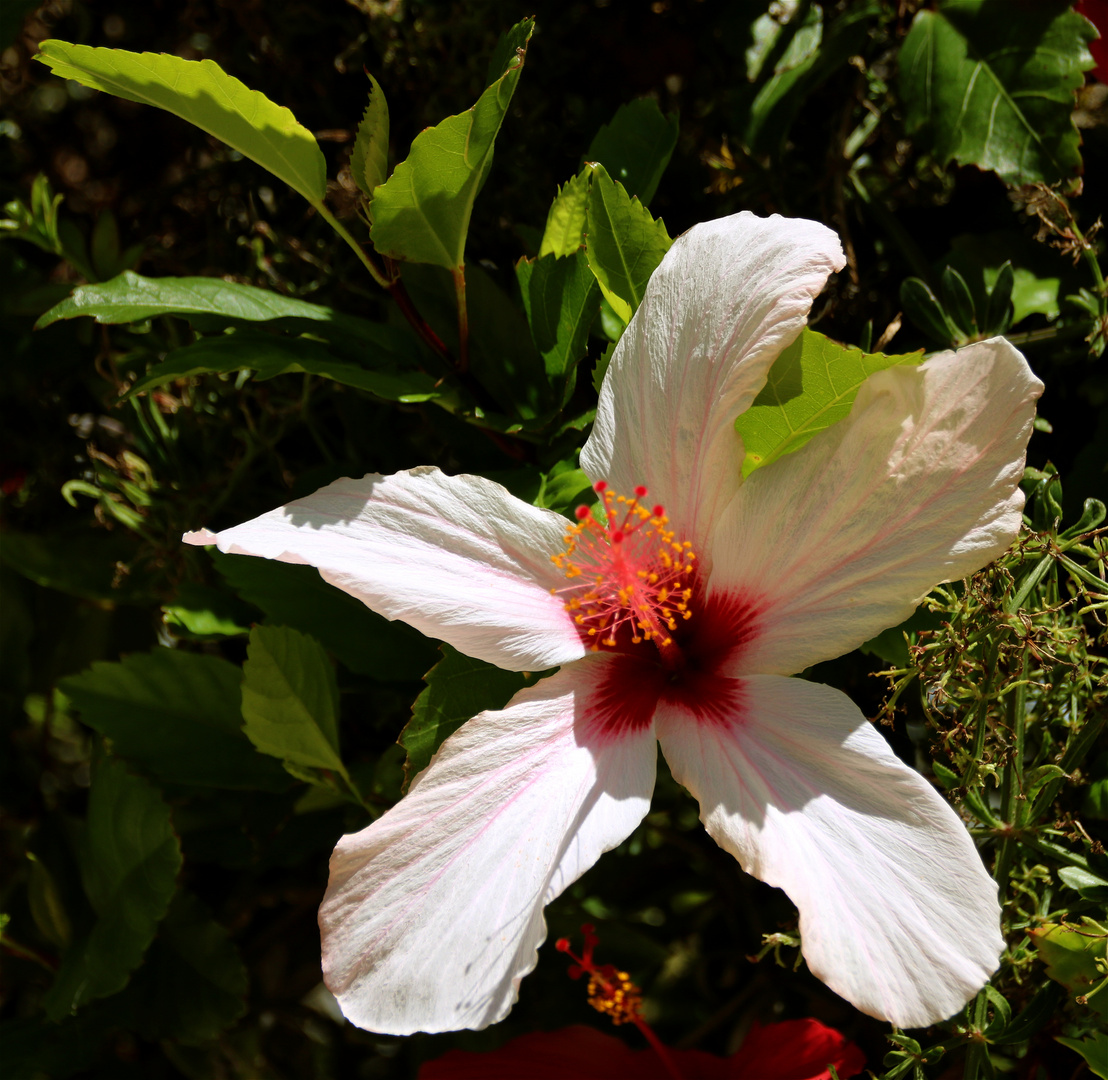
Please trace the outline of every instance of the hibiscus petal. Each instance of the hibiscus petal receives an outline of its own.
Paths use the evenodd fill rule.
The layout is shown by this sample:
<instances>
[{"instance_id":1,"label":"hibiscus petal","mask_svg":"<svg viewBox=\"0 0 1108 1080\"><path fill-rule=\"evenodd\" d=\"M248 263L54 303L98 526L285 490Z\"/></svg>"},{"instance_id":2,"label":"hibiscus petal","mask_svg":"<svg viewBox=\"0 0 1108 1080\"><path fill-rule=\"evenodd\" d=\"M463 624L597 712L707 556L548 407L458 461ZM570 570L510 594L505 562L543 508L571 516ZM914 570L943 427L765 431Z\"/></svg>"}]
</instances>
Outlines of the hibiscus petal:
<instances>
[{"instance_id":1,"label":"hibiscus petal","mask_svg":"<svg viewBox=\"0 0 1108 1080\"><path fill-rule=\"evenodd\" d=\"M700 801L701 818L712 837L753 875L784 890L799 908L803 952L811 971L861 1011L904 1027L924 1026L952 1015L986 982L1003 950L996 889L960 819L923 778L896 758L883 738L844 694L824 685L776 676L741 678L739 701L726 722L698 723L677 707L663 704L656 715L657 733L674 776Z\"/></svg>"},{"instance_id":2,"label":"hibiscus petal","mask_svg":"<svg viewBox=\"0 0 1108 1080\"><path fill-rule=\"evenodd\" d=\"M444 640L462 652L510 670L542 670L581 657L586 651L562 601L550 591L565 584L563 575L552 565L550 556L564 549L565 519L520 501L499 485L476 475L447 476L435 468L424 467L388 476L370 474L359 480L340 479L312 495L217 534L204 531L186 534L186 543L215 544L223 551L317 566L322 577L389 619L401 619L431 637Z\"/></svg>"},{"instance_id":3,"label":"hibiscus petal","mask_svg":"<svg viewBox=\"0 0 1108 1080\"><path fill-rule=\"evenodd\" d=\"M1001 554L1018 535L1024 498L1019 486L1037 398L1043 387L1019 352L1002 338L996 338L931 358L919 367L899 367L874 374L863 386L848 418L814 437L804 448L752 473L724 514L712 542L712 588L732 592L762 611L742 657L742 672L789 674L848 651L910 615L919 601L937 582L965 577Z\"/></svg>"},{"instance_id":4,"label":"hibiscus petal","mask_svg":"<svg viewBox=\"0 0 1108 1080\"><path fill-rule=\"evenodd\" d=\"M625 839L647 812L654 782L657 751L651 724L617 739L597 723L595 689L611 657L592 654L516 696L504 711L481 713L448 739L399 804L363 831L341 839L332 858L330 883L320 912L325 980L348 1018L362 1028L395 1034L485 1027L505 1017L516 999L520 979L534 968L546 931L542 909L607 851Z\"/></svg>"},{"instance_id":5,"label":"hibiscus petal","mask_svg":"<svg viewBox=\"0 0 1108 1080\"><path fill-rule=\"evenodd\" d=\"M804 219L760 218L747 212L696 226L677 239L650 280L643 301L617 347L602 386L595 425L581 456L582 467L595 479L604 479L624 493L641 484L648 486L651 500L662 503L683 537L698 543L737 488L743 449L732 423L760 391L773 360L802 330L813 298L821 291L829 274L845 265L837 236L824 226Z\"/></svg>"}]
</instances>

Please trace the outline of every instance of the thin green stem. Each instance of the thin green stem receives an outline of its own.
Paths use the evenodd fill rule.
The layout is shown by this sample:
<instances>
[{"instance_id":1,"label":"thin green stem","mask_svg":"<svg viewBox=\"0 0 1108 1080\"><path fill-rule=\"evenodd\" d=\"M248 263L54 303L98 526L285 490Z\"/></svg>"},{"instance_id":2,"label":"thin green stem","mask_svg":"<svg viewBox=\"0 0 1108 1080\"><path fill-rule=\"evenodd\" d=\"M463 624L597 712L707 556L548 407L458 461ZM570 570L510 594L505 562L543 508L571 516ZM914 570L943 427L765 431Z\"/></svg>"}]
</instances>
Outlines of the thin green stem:
<instances>
[{"instance_id":1,"label":"thin green stem","mask_svg":"<svg viewBox=\"0 0 1108 1080\"><path fill-rule=\"evenodd\" d=\"M464 265L452 271L456 294L459 344L458 371L464 374L468 369L469 356L468 345L468 316Z\"/></svg>"},{"instance_id":2,"label":"thin green stem","mask_svg":"<svg viewBox=\"0 0 1108 1080\"><path fill-rule=\"evenodd\" d=\"M391 283L372 262L362 246L322 203L313 204L320 215L338 234L354 252L376 282L384 289L389 289Z\"/></svg>"}]
</instances>

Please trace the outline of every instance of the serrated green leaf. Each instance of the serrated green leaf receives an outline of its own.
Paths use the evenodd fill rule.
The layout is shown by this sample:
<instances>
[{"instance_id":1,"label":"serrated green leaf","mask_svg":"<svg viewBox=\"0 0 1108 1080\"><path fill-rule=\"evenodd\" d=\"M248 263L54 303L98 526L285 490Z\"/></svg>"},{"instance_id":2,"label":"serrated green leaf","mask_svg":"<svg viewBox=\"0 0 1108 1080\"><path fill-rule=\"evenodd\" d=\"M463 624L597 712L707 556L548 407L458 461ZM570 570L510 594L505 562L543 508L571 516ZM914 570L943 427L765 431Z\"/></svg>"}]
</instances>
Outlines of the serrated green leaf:
<instances>
[{"instance_id":1,"label":"serrated green leaf","mask_svg":"<svg viewBox=\"0 0 1108 1080\"><path fill-rule=\"evenodd\" d=\"M1063 0L1049 0L1015 6L978 0L942 0L934 10L919 11L902 46L899 60L901 99L905 104L907 130L930 145L941 164L955 161L995 171L1006 183L1055 182L1074 177L1081 171L1080 140L1071 118L1075 91L1083 82L1083 72L1094 65L1088 46L1094 29Z\"/></svg>"},{"instance_id":2,"label":"serrated green leaf","mask_svg":"<svg viewBox=\"0 0 1108 1080\"><path fill-rule=\"evenodd\" d=\"M632 199L618 182L612 180L602 165L595 165L587 203L587 259L605 297L615 312L626 325L642 300L649 279L672 243L661 219L655 220L638 199Z\"/></svg>"},{"instance_id":3,"label":"serrated green leaf","mask_svg":"<svg viewBox=\"0 0 1108 1080\"><path fill-rule=\"evenodd\" d=\"M371 370L336 359L325 344L305 338L282 336L247 330L206 337L169 353L165 360L140 377L124 395L123 400L159 387L177 379L202 374L253 370L257 380L267 380L283 374L297 373L315 375L370 393L385 400L413 403L428 401L440 396L432 376L418 371L399 372Z\"/></svg>"},{"instance_id":4,"label":"serrated green leaf","mask_svg":"<svg viewBox=\"0 0 1108 1080\"><path fill-rule=\"evenodd\" d=\"M367 200L373 199L375 188L386 181L389 137L389 113L384 93L373 75L367 72L371 87L368 103L357 131L350 162L351 175Z\"/></svg>"},{"instance_id":5,"label":"serrated green leaf","mask_svg":"<svg viewBox=\"0 0 1108 1080\"><path fill-rule=\"evenodd\" d=\"M847 416L863 382L874 372L902 364L918 364L923 358L922 352L901 355L867 354L838 344L806 327L795 342L782 352L771 368L765 386L748 410L736 420L736 428L742 438L746 452L743 464L743 476L801 447L816 434Z\"/></svg>"},{"instance_id":6,"label":"serrated green leaf","mask_svg":"<svg viewBox=\"0 0 1108 1080\"><path fill-rule=\"evenodd\" d=\"M136 764L163 782L227 788L279 791L288 787L287 779L275 764L255 751L241 730L240 689L241 669L220 658L160 647L149 653L132 654L120 662L96 662L83 673L63 679L59 686L79 712L84 723L111 740L114 753Z\"/></svg>"},{"instance_id":7,"label":"serrated green leaf","mask_svg":"<svg viewBox=\"0 0 1108 1080\"><path fill-rule=\"evenodd\" d=\"M245 1013L249 975L225 928L215 921L199 900L189 893L179 893L174 899L144 963L125 992L122 1008L128 1011L130 1024L145 1038L152 1040L172 1039L188 1045L209 1041Z\"/></svg>"},{"instance_id":8,"label":"serrated green leaf","mask_svg":"<svg viewBox=\"0 0 1108 1080\"><path fill-rule=\"evenodd\" d=\"M1086 1062L1091 1072L1102 1080L1108 1080L1108 1033L1101 1031L1082 1039L1060 1036L1054 1036L1057 1042L1079 1054Z\"/></svg>"},{"instance_id":9,"label":"serrated green leaf","mask_svg":"<svg viewBox=\"0 0 1108 1080\"><path fill-rule=\"evenodd\" d=\"M599 311L601 293L583 251L579 249L563 259L550 253L536 260L520 260L515 267L525 313L531 328L531 336L544 361L547 377L559 402L564 401L573 387L572 377L577 364L586 353L589 330Z\"/></svg>"},{"instance_id":10,"label":"serrated green leaf","mask_svg":"<svg viewBox=\"0 0 1108 1080\"><path fill-rule=\"evenodd\" d=\"M606 346L604 351L597 360L593 373L592 380L593 387L598 394L600 393L603 381L615 350L617 342L613 341Z\"/></svg>"},{"instance_id":11,"label":"serrated green leaf","mask_svg":"<svg viewBox=\"0 0 1108 1080\"><path fill-rule=\"evenodd\" d=\"M649 204L675 148L679 132L679 121L676 112L664 116L653 98L640 98L620 106L611 122L601 127L588 148L584 161L601 163L611 177L621 183L629 195L638 197L644 205Z\"/></svg>"},{"instance_id":12,"label":"serrated green leaf","mask_svg":"<svg viewBox=\"0 0 1108 1080\"><path fill-rule=\"evenodd\" d=\"M442 659L425 675L426 687L413 704L412 717L401 733L398 742L408 752L405 767L406 786L426 767L441 744L465 722L482 711L502 709L518 691L537 680L538 675L507 671L461 654L444 643L441 647Z\"/></svg>"},{"instance_id":13,"label":"serrated green leaf","mask_svg":"<svg viewBox=\"0 0 1108 1080\"><path fill-rule=\"evenodd\" d=\"M583 246L585 239L588 194L591 181L591 172L586 169L561 186L550 208L539 251L539 258L552 254L560 257L570 255Z\"/></svg>"},{"instance_id":14,"label":"serrated green leaf","mask_svg":"<svg viewBox=\"0 0 1108 1080\"><path fill-rule=\"evenodd\" d=\"M94 764L87 819L80 834L77 851L85 891L97 918L90 932L67 951L55 981L44 1001L46 1014L57 1021L85 1003L120 991L141 961L174 894L181 863L180 847L171 825L169 808L153 785L131 774L121 762L105 755Z\"/></svg>"},{"instance_id":15,"label":"serrated green leaf","mask_svg":"<svg viewBox=\"0 0 1108 1080\"><path fill-rule=\"evenodd\" d=\"M73 44L58 40L43 41L35 58L50 67L56 75L134 102L156 106L177 115L224 142L278 177L317 207L323 204L326 190L326 169L324 157L313 135L287 110L227 74L212 60L191 61L167 54L141 53Z\"/></svg>"},{"instance_id":16,"label":"serrated green leaf","mask_svg":"<svg viewBox=\"0 0 1108 1080\"><path fill-rule=\"evenodd\" d=\"M1108 978L1098 965L1105 963L1108 935L1103 930L1086 918L1078 929L1055 924L1047 923L1028 932L1046 967L1046 975L1066 987L1074 996L1088 997L1088 1007L1108 1018L1108 993L1091 994L1093 990Z\"/></svg>"},{"instance_id":17,"label":"serrated green leaf","mask_svg":"<svg viewBox=\"0 0 1108 1080\"><path fill-rule=\"evenodd\" d=\"M322 580L316 568L239 555L227 555L212 549L209 553L220 573L241 598L261 609L272 623L293 627L319 640L350 670L384 681L419 680L435 660L435 646L407 624L382 618L356 599Z\"/></svg>"},{"instance_id":18,"label":"serrated green leaf","mask_svg":"<svg viewBox=\"0 0 1108 1080\"><path fill-rule=\"evenodd\" d=\"M286 627L257 626L251 631L242 684L242 713L246 735L258 750L281 760L293 775L303 778L303 768L331 770L347 776L339 751L338 726L339 699L334 670L322 646L311 637Z\"/></svg>"},{"instance_id":19,"label":"serrated green leaf","mask_svg":"<svg viewBox=\"0 0 1108 1080\"><path fill-rule=\"evenodd\" d=\"M502 75L486 89L471 110L448 118L415 136L408 157L397 165L391 177L376 190L370 209L372 242L379 253L392 259L433 264L454 271L464 265L464 249L473 204L491 165L494 143L522 71L527 43L533 30L533 20L523 20L511 33L524 43L512 51Z\"/></svg>"}]
</instances>

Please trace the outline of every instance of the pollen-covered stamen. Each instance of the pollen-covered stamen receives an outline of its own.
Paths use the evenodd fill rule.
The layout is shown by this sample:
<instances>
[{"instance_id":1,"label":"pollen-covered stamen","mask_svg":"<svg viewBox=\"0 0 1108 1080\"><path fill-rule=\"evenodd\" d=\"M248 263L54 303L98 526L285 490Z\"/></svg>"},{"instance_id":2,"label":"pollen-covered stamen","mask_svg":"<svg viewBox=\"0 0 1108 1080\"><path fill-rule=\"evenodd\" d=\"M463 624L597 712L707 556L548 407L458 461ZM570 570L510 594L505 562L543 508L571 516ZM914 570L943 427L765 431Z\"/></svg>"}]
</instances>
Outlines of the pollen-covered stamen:
<instances>
[{"instance_id":1,"label":"pollen-covered stamen","mask_svg":"<svg viewBox=\"0 0 1108 1080\"><path fill-rule=\"evenodd\" d=\"M570 977L575 979L584 974L589 974L587 994L589 1004L595 1009L610 1018L613 1024L638 1023L641 1016L642 992L626 972L618 970L612 965L594 965L592 958L593 949L598 942L592 926L586 923L582 928L584 939L583 955L579 957L572 952L569 940L563 937L556 942L556 948L570 956L574 963L569 970Z\"/></svg>"},{"instance_id":2,"label":"pollen-covered stamen","mask_svg":"<svg viewBox=\"0 0 1108 1080\"><path fill-rule=\"evenodd\" d=\"M618 633L626 627L631 643L652 642L665 657L676 651L672 635L682 621L690 618L693 565L696 557L689 542L677 539L660 504L649 509L642 502L648 493L646 487L637 487L632 497L617 494L603 480L594 486L604 506L607 523L602 523L587 506L577 508L577 523L566 530L564 551L551 558L573 584L554 593L565 596L565 606L593 649L616 646Z\"/></svg>"}]
</instances>

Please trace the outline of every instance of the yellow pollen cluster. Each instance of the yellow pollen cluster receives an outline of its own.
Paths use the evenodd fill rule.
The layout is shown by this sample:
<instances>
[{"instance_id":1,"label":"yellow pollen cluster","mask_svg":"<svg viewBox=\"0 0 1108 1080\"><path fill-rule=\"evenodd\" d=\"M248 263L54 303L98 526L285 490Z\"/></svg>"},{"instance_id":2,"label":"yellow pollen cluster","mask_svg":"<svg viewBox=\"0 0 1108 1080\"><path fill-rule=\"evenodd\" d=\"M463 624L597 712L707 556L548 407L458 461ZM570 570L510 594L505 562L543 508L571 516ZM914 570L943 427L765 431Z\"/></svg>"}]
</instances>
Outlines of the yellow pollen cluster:
<instances>
[{"instance_id":1,"label":"yellow pollen cluster","mask_svg":"<svg viewBox=\"0 0 1108 1080\"><path fill-rule=\"evenodd\" d=\"M551 557L554 563L574 585L551 592L566 596L565 605L583 634L592 639L592 649L616 646L618 630L627 625L632 643L652 641L660 648L671 647L679 621L690 619L691 577L696 556L688 541L677 540L661 505L649 509L639 501L648 493L642 486L636 489L633 497L619 495L602 482L595 485L606 512L607 524L602 524L586 506L577 509L578 522L566 529L564 551Z\"/></svg>"},{"instance_id":2,"label":"yellow pollen cluster","mask_svg":"<svg viewBox=\"0 0 1108 1080\"><path fill-rule=\"evenodd\" d=\"M605 968L602 972L591 972L587 990L588 1002L597 1011L608 1016L615 1025L633 1022L639 1017L643 1000L641 990L635 985L626 972Z\"/></svg>"}]
</instances>

